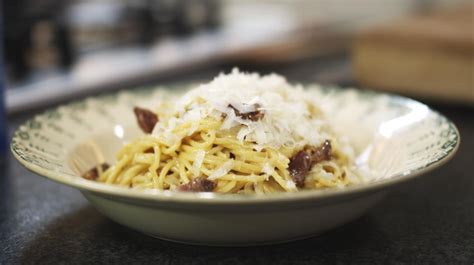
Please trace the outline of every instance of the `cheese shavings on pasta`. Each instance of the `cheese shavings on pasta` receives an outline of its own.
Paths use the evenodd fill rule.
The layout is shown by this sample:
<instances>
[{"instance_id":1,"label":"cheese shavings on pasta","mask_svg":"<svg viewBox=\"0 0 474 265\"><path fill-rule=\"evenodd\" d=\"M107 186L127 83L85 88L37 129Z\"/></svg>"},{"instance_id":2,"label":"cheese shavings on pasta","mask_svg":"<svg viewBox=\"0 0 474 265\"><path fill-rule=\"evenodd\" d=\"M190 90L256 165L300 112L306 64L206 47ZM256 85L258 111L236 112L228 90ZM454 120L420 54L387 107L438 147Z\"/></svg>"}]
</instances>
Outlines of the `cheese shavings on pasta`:
<instances>
[{"instance_id":1,"label":"cheese shavings on pasta","mask_svg":"<svg viewBox=\"0 0 474 265\"><path fill-rule=\"evenodd\" d=\"M314 103L311 95L300 86L292 86L282 77L274 74L263 76L239 72L236 68L229 75L221 74L209 83L200 85L184 94L172 104L159 102L156 112L136 107L134 111L140 127L146 134L124 146L118 153L116 164L99 173L96 181L133 188L203 192L210 191L222 193L256 193L261 194L308 189L318 189L332 187L343 187L361 180L355 168L350 146L340 141L332 131L322 112Z\"/></svg>"}]
</instances>

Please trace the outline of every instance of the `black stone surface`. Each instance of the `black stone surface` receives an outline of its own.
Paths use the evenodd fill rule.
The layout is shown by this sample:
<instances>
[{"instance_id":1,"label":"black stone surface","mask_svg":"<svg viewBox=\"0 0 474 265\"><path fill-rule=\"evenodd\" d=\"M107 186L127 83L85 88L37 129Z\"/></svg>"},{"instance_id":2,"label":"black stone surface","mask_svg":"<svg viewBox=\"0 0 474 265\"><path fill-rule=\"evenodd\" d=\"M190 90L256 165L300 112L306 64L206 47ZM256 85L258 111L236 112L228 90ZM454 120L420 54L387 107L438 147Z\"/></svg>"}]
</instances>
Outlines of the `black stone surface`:
<instances>
[{"instance_id":1,"label":"black stone surface","mask_svg":"<svg viewBox=\"0 0 474 265\"><path fill-rule=\"evenodd\" d=\"M420 178L396 188L387 196L385 200L360 219L315 238L271 246L240 248L201 247L173 243L151 238L116 224L99 213L76 190L30 173L9 155L0 172L0 264L204 264L404 264L474 264L474 110L468 108L430 104L453 120L460 130L462 141L458 154L447 165ZM347 71L347 64L321 60L275 67L252 67L251 69L266 72L274 70L288 76L290 80L305 81L318 80L343 83L341 71ZM198 78L209 78L219 71L210 69L191 74L186 79L175 77L169 80L188 80ZM10 133L33 113L27 113L8 118Z\"/></svg>"}]
</instances>

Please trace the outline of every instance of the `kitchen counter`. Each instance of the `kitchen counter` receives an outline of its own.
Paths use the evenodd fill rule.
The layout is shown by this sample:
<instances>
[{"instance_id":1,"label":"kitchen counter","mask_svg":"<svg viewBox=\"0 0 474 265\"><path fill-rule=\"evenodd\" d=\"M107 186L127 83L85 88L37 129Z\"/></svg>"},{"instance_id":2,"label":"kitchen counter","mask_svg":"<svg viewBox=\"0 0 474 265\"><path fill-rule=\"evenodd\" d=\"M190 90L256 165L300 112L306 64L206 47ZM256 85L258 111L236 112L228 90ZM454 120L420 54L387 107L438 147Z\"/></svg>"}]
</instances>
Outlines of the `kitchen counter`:
<instances>
[{"instance_id":1,"label":"kitchen counter","mask_svg":"<svg viewBox=\"0 0 474 265\"><path fill-rule=\"evenodd\" d=\"M457 155L446 165L410 182L394 188L384 200L365 215L353 222L314 238L276 245L238 248L201 247L168 242L146 236L115 223L101 214L86 201L79 191L38 176L26 170L9 155L0 170L0 264L119 264L252 264L450 264L474 264L474 108L434 104L429 105L446 115L458 126L461 134L461 144ZM347 69L347 65L321 61L316 63L312 61L271 68L251 68L264 71L274 70L289 77L290 80L309 81L319 80L342 83L347 82L337 77ZM9 134L34 113L24 113L9 118ZM209 78L217 73L216 68L191 74L184 81L196 78Z\"/></svg>"}]
</instances>

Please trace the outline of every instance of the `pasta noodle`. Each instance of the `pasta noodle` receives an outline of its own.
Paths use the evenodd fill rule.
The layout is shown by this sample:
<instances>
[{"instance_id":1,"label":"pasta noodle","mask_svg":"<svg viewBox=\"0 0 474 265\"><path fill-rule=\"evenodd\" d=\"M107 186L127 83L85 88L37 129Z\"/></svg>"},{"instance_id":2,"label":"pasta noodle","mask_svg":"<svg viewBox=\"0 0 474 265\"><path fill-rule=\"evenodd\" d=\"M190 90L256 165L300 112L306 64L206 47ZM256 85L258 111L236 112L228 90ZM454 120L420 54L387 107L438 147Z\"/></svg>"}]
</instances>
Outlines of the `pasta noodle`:
<instances>
[{"instance_id":1,"label":"pasta noodle","mask_svg":"<svg viewBox=\"0 0 474 265\"><path fill-rule=\"evenodd\" d=\"M139 189L210 191L221 193L250 193L265 194L279 192L291 192L303 189L318 189L332 187L343 187L357 181L357 174L354 168L351 157L339 148L340 143L326 124L321 125L322 118L320 110L313 104L304 100L292 100L291 110L305 118L298 121L303 124L290 124L285 129L285 113L278 110L264 98L272 96L278 101L277 96L286 102L292 88L284 81L285 89L279 90L268 88L259 92L258 84L250 94L257 93L260 97L249 97L232 102L221 97L222 104L215 104L219 90L212 90L217 86L221 86L222 80L233 76L245 83L266 83L275 76L266 77L244 74L235 70L231 75L219 77L209 85L188 93L181 100L176 102L175 112L169 112L169 105L156 111L157 121L152 132L130 142L121 148L117 154L117 163L105 170L99 170L97 181L110 184ZM303 91L297 90L294 95L304 97ZM305 131L315 129L312 136ZM303 157L307 161L299 161L298 157ZM261 93L275 93L270 96Z\"/></svg>"}]
</instances>

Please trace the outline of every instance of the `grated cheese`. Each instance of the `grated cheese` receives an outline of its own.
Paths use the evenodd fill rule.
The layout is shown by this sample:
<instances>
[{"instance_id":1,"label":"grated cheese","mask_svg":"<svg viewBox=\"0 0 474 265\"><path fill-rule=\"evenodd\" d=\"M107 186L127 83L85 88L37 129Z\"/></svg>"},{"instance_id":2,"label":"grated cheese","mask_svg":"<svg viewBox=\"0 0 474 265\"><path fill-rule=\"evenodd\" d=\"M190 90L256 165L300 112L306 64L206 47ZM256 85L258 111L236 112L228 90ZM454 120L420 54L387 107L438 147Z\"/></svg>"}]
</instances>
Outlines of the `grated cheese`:
<instances>
[{"instance_id":1,"label":"grated cheese","mask_svg":"<svg viewBox=\"0 0 474 265\"><path fill-rule=\"evenodd\" d=\"M233 159L229 159L231 160L226 161L222 166L216 169L208 178L210 180L214 180L223 176L227 174L232 168L234 164L234 160Z\"/></svg>"},{"instance_id":2,"label":"grated cheese","mask_svg":"<svg viewBox=\"0 0 474 265\"><path fill-rule=\"evenodd\" d=\"M327 124L322 117L314 117L308 106L312 97L299 85L293 86L288 83L285 78L275 74L261 76L255 73L244 73L235 68L230 74L221 74L209 83L200 85L182 96L175 104L175 112L178 118L171 118L166 126L153 130L154 135L167 135L167 140L173 140L170 134L176 126L188 122L193 123L209 116L217 118L225 117L220 129L225 130L237 128L237 138L241 141L255 142L255 149L260 150L266 147L278 149L282 147L295 148L300 148L308 144L316 146L320 145L324 140L329 138L325 129ZM236 111L228 105L231 105L242 114L254 111L260 111L264 113L264 117L256 121L247 120L236 115ZM191 134L197 127L192 127Z\"/></svg>"},{"instance_id":3,"label":"grated cheese","mask_svg":"<svg viewBox=\"0 0 474 265\"><path fill-rule=\"evenodd\" d=\"M286 184L287 188L291 190L295 190L296 189L296 185L294 181L290 180L287 180Z\"/></svg>"},{"instance_id":4,"label":"grated cheese","mask_svg":"<svg viewBox=\"0 0 474 265\"><path fill-rule=\"evenodd\" d=\"M269 163L265 163L263 167L262 168L262 172L266 174L267 175L267 179L268 181L268 177L274 173L274 169L273 168Z\"/></svg>"},{"instance_id":5,"label":"grated cheese","mask_svg":"<svg viewBox=\"0 0 474 265\"><path fill-rule=\"evenodd\" d=\"M203 150L197 150L195 153L195 159L192 166L193 168L193 173L195 177L198 177L200 173L200 169L204 160L205 156L205 151Z\"/></svg>"}]
</instances>

